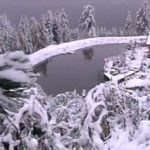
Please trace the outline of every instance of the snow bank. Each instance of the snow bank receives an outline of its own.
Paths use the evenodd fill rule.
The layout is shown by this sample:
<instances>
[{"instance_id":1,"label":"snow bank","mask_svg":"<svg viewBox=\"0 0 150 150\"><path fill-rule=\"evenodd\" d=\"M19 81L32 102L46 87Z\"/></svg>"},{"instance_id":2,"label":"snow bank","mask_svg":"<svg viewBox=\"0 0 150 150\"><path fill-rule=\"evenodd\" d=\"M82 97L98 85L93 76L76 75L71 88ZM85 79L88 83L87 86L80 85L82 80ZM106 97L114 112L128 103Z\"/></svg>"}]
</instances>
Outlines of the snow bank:
<instances>
[{"instance_id":1,"label":"snow bank","mask_svg":"<svg viewBox=\"0 0 150 150\"><path fill-rule=\"evenodd\" d=\"M150 79L139 79L133 78L135 79L132 79L126 82L125 84L125 88L130 88L143 87L149 85L150 85Z\"/></svg>"},{"instance_id":2,"label":"snow bank","mask_svg":"<svg viewBox=\"0 0 150 150\"><path fill-rule=\"evenodd\" d=\"M30 77L31 76L33 75L32 71L32 67L30 63L29 64L28 56L26 55L21 51L17 51L15 52L11 52L4 54L0 55L0 68L1 70L0 75L0 79L2 80L7 79L5 80L10 80L16 82L26 83L30 83L31 82Z\"/></svg>"},{"instance_id":3,"label":"snow bank","mask_svg":"<svg viewBox=\"0 0 150 150\"><path fill-rule=\"evenodd\" d=\"M29 76L22 71L21 70L7 69L8 70L1 71L0 74L0 79L4 79L11 80L15 82L21 82L24 83L22 82L29 83L30 83L30 79Z\"/></svg>"},{"instance_id":4,"label":"snow bank","mask_svg":"<svg viewBox=\"0 0 150 150\"><path fill-rule=\"evenodd\" d=\"M87 39L75 41L67 43L65 43L58 45L51 45L34 53L29 55L29 58L32 65L35 66L52 57L60 54L73 53L77 50L84 49L82 48L87 48L93 46L101 45L106 44L124 43L128 43L133 40L140 40L138 41L146 40L146 37L144 36L138 36L136 37L100 37Z\"/></svg>"}]
</instances>

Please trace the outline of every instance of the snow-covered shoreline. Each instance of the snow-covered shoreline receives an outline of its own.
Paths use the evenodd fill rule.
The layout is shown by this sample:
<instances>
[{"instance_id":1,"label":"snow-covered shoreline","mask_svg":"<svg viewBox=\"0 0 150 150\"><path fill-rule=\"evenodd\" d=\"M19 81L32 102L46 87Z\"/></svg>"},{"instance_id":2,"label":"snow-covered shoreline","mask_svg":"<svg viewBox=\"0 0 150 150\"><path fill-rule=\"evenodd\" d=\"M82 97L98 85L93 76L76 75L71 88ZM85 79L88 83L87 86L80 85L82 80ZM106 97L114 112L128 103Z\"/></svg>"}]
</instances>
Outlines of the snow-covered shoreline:
<instances>
[{"instance_id":1,"label":"snow-covered shoreline","mask_svg":"<svg viewBox=\"0 0 150 150\"><path fill-rule=\"evenodd\" d=\"M60 54L73 53L76 51L81 49L90 47L95 46L107 44L117 44L129 43L130 41L141 40L141 41L146 39L146 36L137 36L133 37L100 37L87 39L81 40L65 43L63 43L59 45L51 45L47 47L37 51L32 54L29 55L29 59L32 66L35 66L43 62L52 57L56 56Z\"/></svg>"}]
</instances>

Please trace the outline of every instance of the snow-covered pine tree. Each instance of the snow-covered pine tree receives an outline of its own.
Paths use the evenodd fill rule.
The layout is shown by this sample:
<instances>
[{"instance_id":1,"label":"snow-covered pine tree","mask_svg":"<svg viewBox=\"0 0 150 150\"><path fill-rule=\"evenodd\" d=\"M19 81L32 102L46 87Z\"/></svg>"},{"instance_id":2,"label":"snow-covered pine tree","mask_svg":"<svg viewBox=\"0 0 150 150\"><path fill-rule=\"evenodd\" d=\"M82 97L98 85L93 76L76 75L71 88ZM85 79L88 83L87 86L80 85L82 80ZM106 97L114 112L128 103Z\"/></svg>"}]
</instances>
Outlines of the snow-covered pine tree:
<instances>
[{"instance_id":1,"label":"snow-covered pine tree","mask_svg":"<svg viewBox=\"0 0 150 150\"><path fill-rule=\"evenodd\" d=\"M47 35L46 26L45 28L46 24L46 15L42 15L40 21L40 42L41 48L43 48L47 46L49 42L49 39Z\"/></svg>"},{"instance_id":2,"label":"snow-covered pine tree","mask_svg":"<svg viewBox=\"0 0 150 150\"><path fill-rule=\"evenodd\" d=\"M136 18L136 29L137 35L144 35L148 33L150 19L149 21L149 7L148 2L144 1L146 2L143 2L142 7L137 11Z\"/></svg>"},{"instance_id":3,"label":"snow-covered pine tree","mask_svg":"<svg viewBox=\"0 0 150 150\"><path fill-rule=\"evenodd\" d=\"M106 36L109 37L113 36L113 34L111 30L112 29L107 29Z\"/></svg>"},{"instance_id":4,"label":"snow-covered pine tree","mask_svg":"<svg viewBox=\"0 0 150 150\"><path fill-rule=\"evenodd\" d=\"M45 30L48 40L48 45L52 44L54 35L53 34L52 30L53 28L53 16L51 11L48 11L48 12L45 19L46 19L45 22Z\"/></svg>"},{"instance_id":5,"label":"snow-covered pine tree","mask_svg":"<svg viewBox=\"0 0 150 150\"><path fill-rule=\"evenodd\" d=\"M101 35L101 27L97 26L97 36L100 37Z\"/></svg>"},{"instance_id":6,"label":"snow-covered pine tree","mask_svg":"<svg viewBox=\"0 0 150 150\"><path fill-rule=\"evenodd\" d=\"M88 4L89 5L84 6L84 9L81 16L79 20L79 31L81 38L85 38L94 37L96 36L96 22L94 16L94 10L93 6Z\"/></svg>"},{"instance_id":7,"label":"snow-covered pine tree","mask_svg":"<svg viewBox=\"0 0 150 150\"><path fill-rule=\"evenodd\" d=\"M8 20L7 16L4 14L0 16L0 31L5 31L5 30L10 32L12 30L12 26L11 25L10 20Z\"/></svg>"},{"instance_id":8,"label":"snow-covered pine tree","mask_svg":"<svg viewBox=\"0 0 150 150\"><path fill-rule=\"evenodd\" d=\"M61 9L60 11L60 15L61 27L62 41L63 42L69 42L70 40L70 36L69 21L67 15L64 9Z\"/></svg>"},{"instance_id":9,"label":"snow-covered pine tree","mask_svg":"<svg viewBox=\"0 0 150 150\"><path fill-rule=\"evenodd\" d=\"M53 28L52 31L54 36L53 40L58 44L60 44L62 41L61 27L61 24L60 13L61 12L57 11L54 16Z\"/></svg>"},{"instance_id":10,"label":"snow-covered pine tree","mask_svg":"<svg viewBox=\"0 0 150 150\"><path fill-rule=\"evenodd\" d=\"M130 11L127 12L127 17L125 23L124 30L124 34L127 36L132 36L133 35L132 30L132 19Z\"/></svg>"},{"instance_id":11,"label":"snow-covered pine tree","mask_svg":"<svg viewBox=\"0 0 150 150\"><path fill-rule=\"evenodd\" d=\"M36 51L41 48L40 45L40 33L39 29L40 31L40 26L36 19L33 17L31 17L30 22L30 28L31 26L30 30L32 39L33 51Z\"/></svg>"},{"instance_id":12,"label":"snow-covered pine tree","mask_svg":"<svg viewBox=\"0 0 150 150\"><path fill-rule=\"evenodd\" d=\"M118 33L119 36L124 36L124 32L122 28L119 28Z\"/></svg>"},{"instance_id":13,"label":"snow-covered pine tree","mask_svg":"<svg viewBox=\"0 0 150 150\"><path fill-rule=\"evenodd\" d=\"M113 36L118 36L118 31L116 27L112 27L111 31Z\"/></svg>"},{"instance_id":14,"label":"snow-covered pine tree","mask_svg":"<svg viewBox=\"0 0 150 150\"><path fill-rule=\"evenodd\" d=\"M107 36L107 31L106 27L100 27L99 30L99 35L100 37L104 37Z\"/></svg>"},{"instance_id":15,"label":"snow-covered pine tree","mask_svg":"<svg viewBox=\"0 0 150 150\"><path fill-rule=\"evenodd\" d=\"M24 50L24 52L28 54L32 53L33 49L32 40L30 29L30 24L29 20L26 16L22 16L20 19L20 21L18 27L18 31L19 43L20 43L19 45L20 49Z\"/></svg>"},{"instance_id":16,"label":"snow-covered pine tree","mask_svg":"<svg viewBox=\"0 0 150 150\"><path fill-rule=\"evenodd\" d=\"M0 52L1 54L6 52L7 50L6 45L5 41L6 43L6 35L5 37L6 32L4 31L0 31Z\"/></svg>"},{"instance_id":17,"label":"snow-covered pine tree","mask_svg":"<svg viewBox=\"0 0 150 150\"><path fill-rule=\"evenodd\" d=\"M11 51L17 49L17 35L14 28L12 26L10 22L11 21L7 19L6 15L1 15L0 18L0 53L5 53L7 51Z\"/></svg>"},{"instance_id":18,"label":"snow-covered pine tree","mask_svg":"<svg viewBox=\"0 0 150 150\"><path fill-rule=\"evenodd\" d=\"M15 30L13 30L10 32L5 31L4 34L4 41L5 47L7 51L16 51L18 49L17 44L17 34Z\"/></svg>"},{"instance_id":19,"label":"snow-covered pine tree","mask_svg":"<svg viewBox=\"0 0 150 150\"><path fill-rule=\"evenodd\" d=\"M97 26L96 29L96 34L99 38L100 32L100 27Z\"/></svg>"},{"instance_id":20,"label":"snow-covered pine tree","mask_svg":"<svg viewBox=\"0 0 150 150\"><path fill-rule=\"evenodd\" d=\"M72 28L70 32L72 33L70 33L71 39L71 41L74 41L79 39L79 29L77 28L73 29Z\"/></svg>"}]
</instances>

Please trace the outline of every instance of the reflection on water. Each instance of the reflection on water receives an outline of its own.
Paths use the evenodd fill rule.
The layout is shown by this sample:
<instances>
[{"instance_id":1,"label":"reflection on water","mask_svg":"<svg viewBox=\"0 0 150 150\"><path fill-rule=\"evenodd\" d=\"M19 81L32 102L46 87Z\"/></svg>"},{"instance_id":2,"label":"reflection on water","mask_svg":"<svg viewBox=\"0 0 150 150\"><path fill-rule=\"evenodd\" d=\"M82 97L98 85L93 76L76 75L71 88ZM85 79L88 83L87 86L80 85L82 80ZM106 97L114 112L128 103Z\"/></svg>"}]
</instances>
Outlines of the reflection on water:
<instances>
[{"instance_id":1,"label":"reflection on water","mask_svg":"<svg viewBox=\"0 0 150 150\"><path fill-rule=\"evenodd\" d=\"M104 58L111 56L116 55L123 51L125 49L125 45L117 44L112 44L108 45L103 45L96 47L95 47L88 49L81 50L74 54L70 54L60 55L51 59L51 60L47 61L36 68L36 72L40 72L41 76L39 77L38 82L40 84L47 94L51 94L55 95L64 92L76 89L79 93L84 89L88 90L92 88L96 85L98 84L106 81L106 79L103 74Z\"/></svg>"},{"instance_id":2,"label":"reflection on water","mask_svg":"<svg viewBox=\"0 0 150 150\"><path fill-rule=\"evenodd\" d=\"M84 53L85 59L90 60L91 60L94 55L94 51L93 48L89 48L82 51L83 55Z\"/></svg>"},{"instance_id":3,"label":"reflection on water","mask_svg":"<svg viewBox=\"0 0 150 150\"><path fill-rule=\"evenodd\" d=\"M35 72L39 72L40 71L45 77L49 76L47 74L47 66L50 61L51 60L47 61L46 61L38 66L35 70Z\"/></svg>"}]
</instances>

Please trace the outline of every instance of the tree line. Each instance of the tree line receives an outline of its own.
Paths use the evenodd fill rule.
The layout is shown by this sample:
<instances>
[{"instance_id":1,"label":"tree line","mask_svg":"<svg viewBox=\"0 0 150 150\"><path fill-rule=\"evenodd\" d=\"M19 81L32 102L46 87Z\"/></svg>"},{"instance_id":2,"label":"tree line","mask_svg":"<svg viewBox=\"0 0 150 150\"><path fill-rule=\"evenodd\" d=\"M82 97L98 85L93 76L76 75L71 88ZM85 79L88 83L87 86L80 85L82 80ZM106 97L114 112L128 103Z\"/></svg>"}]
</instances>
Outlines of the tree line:
<instances>
[{"instance_id":1,"label":"tree line","mask_svg":"<svg viewBox=\"0 0 150 150\"><path fill-rule=\"evenodd\" d=\"M75 40L95 37L110 36L127 36L144 35L148 34L150 25L150 11L149 7L148 2L144 1L142 4L133 20L130 11L127 12L127 16L126 18L124 27L120 28L112 27L112 29L108 29L105 27L99 27L97 24L94 16L95 14L93 6L88 4L89 5L84 6L83 11L79 19L79 24L77 28L71 29L69 25L69 21L66 13L64 9L59 10L54 13L52 11L48 11L47 14L42 15L38 21L33 17L29 18L26 16L21 17L17 27L13 26L10 21L5 14L0 16L0 53L4 53L10 51L23 50L27 54L32 53L40 49L52 44L58 44Z\"/></svg>"}]
</instances>

